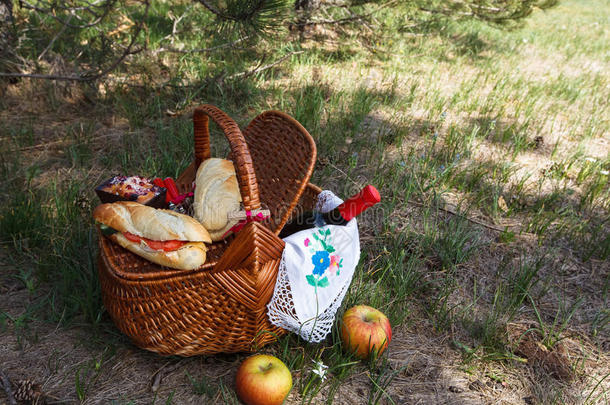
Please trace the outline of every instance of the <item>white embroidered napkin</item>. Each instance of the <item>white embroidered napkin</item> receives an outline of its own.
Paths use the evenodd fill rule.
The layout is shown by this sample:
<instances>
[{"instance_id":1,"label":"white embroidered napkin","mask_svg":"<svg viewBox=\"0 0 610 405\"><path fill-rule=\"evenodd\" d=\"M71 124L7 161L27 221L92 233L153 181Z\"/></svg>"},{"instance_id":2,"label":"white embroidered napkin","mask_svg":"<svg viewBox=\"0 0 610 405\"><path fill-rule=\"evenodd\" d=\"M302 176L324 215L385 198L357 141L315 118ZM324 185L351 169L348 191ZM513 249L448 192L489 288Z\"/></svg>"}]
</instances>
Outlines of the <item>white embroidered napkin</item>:
<instances>
[{"instance_id":1,"label":"white embroidered napkin","mask_svg":"<svg viewBox=\"0 0 610 405\"><path fill-rule=\"evenodd\" d=\"M354 271L360 257L360 247L357 223L355 217L344 226L332 225L304 230L291 235L283 239L286 243L279 269L273 297L267 307L270 321L275 325L298 334L304 339L311 342L318 342L324 339L331 330L336 313L350 285ZM326 190L319 194L316 210L327 213L343 202L331 192Z\"/></svg>"}]
</instances>

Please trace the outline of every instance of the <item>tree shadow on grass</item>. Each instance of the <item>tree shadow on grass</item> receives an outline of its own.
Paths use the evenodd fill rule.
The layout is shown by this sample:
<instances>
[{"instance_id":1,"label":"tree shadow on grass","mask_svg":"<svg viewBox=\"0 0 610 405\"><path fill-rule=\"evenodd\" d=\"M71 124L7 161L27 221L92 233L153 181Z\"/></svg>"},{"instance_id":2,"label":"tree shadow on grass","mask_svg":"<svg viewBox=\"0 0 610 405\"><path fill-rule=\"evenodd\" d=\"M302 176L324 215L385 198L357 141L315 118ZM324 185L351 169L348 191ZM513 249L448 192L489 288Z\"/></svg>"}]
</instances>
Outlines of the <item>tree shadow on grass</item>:
<instances>
[{"instance_id":1,"label":"tree shadow on grass","mask_svg":"<svg viewBox=\"0 0 610 405\"><path fill-rule=\"evenodd\" d=\"M351 91L340 93L328 86L313 84L284 89L286 111L302 123L317 140L320 158L331 162L324 167L318 166L328 177L317 175L321 186L333 188L345 197L350 190L339 185L354 181L369 181L376 178L385 179L384 198L405 198L405 184L410 184L412 171L433 172L436 177L445 170L440 168L456 157L454 152L449 153L439 142L436 149L430 144L437 129L442 127L442 123L412 117L401 122L376 113L380 107L394 107L398 99L392 90L374 89L358 87ZM127 167L154 167L148 160L159 156L161 149L173 149L174 155L169 154L165 161L183 162L176 155L192 153L190 113L195 105L203 102L217 105L238 121L242 128L261 111L252 111L254 106L265 105L265 91L255 86L254 81L247 80L242 82L226 83L199 81L187 87L172 87L156 88L123 86L106 95L99 105L93 104L95 110L99 109L99 115L91 116L85 108L82 115L74 117L75 122L84 122L117 116L130 123L121 132L136 133L128 144L130 156L135 160ZM85 323L96 323L94 309L101 310L99 302L99 287L95 281L95 274L85 259L65 274L59 270L67 263L47 262L45 283L52 292L51 296L77 303L67 314L74 321L89 310ZM393 156L386 153L389 147L399 147L408 135L421 137L423 150L428 150L427 167L417 155L410 155L415 160L392 162ZM473 180L466 169L461 172L464 178L456 179L447 174L443 180L449 184L471 184L470 193L505 195L502 185L484 176ZM543 196L532 195L534 203L552 212L574 204L573 197L560 195L553 201L543 200ZM81 235L69 249L60 251L69 264L74 265L78 252L89 247L86 235ZM180 142L159 145L158 135L169 139L172 131L179 132ZM61 111L70 101L59 101L49 119L61 120ZM86 170L85 165L72 167L69 159L53 163L69 167L74 172ZM184 106L179 115L174 116L165 112L180 103ZM490 161L475 162L483 169L496 167L498 162ZM88 271L88 279L65 278L78 272ZM412 195L420 205L427 201L426 196L415 191ZM472 124L459 126L457 135L470 133ZM363 235L384 238L369 229L363 229ZM92 177L85 176L83 182L89 188L93 187ZM30 202L45 201L41 195L32 194ZM143 352L136 351L128 355L133 359L140 359ZM21 180L25 181L25 173L9 169L13 175L21 176ZM121 156L120 151L109 149L103 154ZM441 189L430 178L429 190ZM110 320L103 314L101 320L111 329ZM89 217L72 224L91 224ZM150 133L145 142L137 140L145 132ZM97 140L102 145L121 146L102 140ZM468 263L461 263L460 271L468 271ZM76 217L84 214L74 210L67 213ZM36 111L32 110L23 115L33 117ZM153 368L158 369L161 363L155 359ZM55 208L69 207L69 204L58 204ZM117 163L113 156L108 156L109 162ZM404 155L398 154L395 159L403 159ZM48 170L52 173L53 166L49 163ZM511 201L507 199L510 208L514 208ZM54 134L61 138L61 130ZM523 207L528 213L532 207ZM24 167L30 162L22 161ZM410 200L407 195L405 205Z\"/></svg>"},{"instance_id":2,"label":"tree shadow on grass","mask_svg":"<svg viewBox=\"0 0 610 405\"><path fill-rule=\"evenodd\" d=\"M419 36L437 36L451 46L444 50L439 47L429 50L442 60L449 60L453 59L455 55L469 58L474 61L481 61L489 59L487 55L488 51L493 51L493 53L507 53L511 51L502 40L502 28L490 26L480 21L455 21L445 17L439 16L431 16L428 20L419 21L403 31ZM500 32L489 35L493 30L500 30Z\"/></svg>"}]
</instances>

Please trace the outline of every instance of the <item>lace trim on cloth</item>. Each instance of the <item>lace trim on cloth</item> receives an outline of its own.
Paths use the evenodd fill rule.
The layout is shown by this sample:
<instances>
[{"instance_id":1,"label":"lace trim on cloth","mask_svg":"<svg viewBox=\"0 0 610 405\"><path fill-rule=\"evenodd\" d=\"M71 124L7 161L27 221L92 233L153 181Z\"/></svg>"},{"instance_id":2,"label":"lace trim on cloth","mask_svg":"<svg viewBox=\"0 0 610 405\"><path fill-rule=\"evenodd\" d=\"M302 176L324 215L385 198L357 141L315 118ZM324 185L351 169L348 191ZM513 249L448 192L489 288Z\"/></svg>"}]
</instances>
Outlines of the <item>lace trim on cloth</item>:
<instances>
[{"instance_id":1,"label":"lace trim on cloth","mask_svg":"<svg viewBox=\"0 0 610 405\"><path fill-rule=\"evenodd\" d=\"M330 226L302 231L287 238L287 248L283 252L273 296L267 307L269 320L273 324L295 333L308 342L321 342L331 332L336 314L349 288L360 253L357 225L354 218L347 226ZM326 190L318 196L316 211L327 212L343 202L331 192ZM310 235L318 241L327 241L326 236L332 237L333 230L337 239L335 245L337 252L333 251L334 247L322 242L318 242L326 247L330 246L333 256L312 248L313 241L310 242ZM320 272L316 258L320 258L320 263L325 263L326 257L330 257L329 264ZM339 263L333 261L333 257L348 257L344 267L343 260ZM313 275L304 276L312 266L313 261ZM313 316L299 316L299 312L313 314ZM301 295L297 297L293 296L293 291ZM332 280L323 283L324 279ZM300 243L305 236L304 243Z\"/></svg>"},{"instance_id":2,"label":"lace trim on cloth","mask_svg":"<svg viewBox=\"0 0 610 405\"><path fill-rule=\"evenodd\" d=\"M297 334L305 340L314 343L322 342L331 331L334 323L336 313L341 305L350 284L344 286L339 292L336 298L330 306L316 318L301 322L298 318L294 309L289 281L286 272L285 263L283 259L281 262L273 298L268 305L268 316L271 323L277 326Z\"/></svg>"}]
</instances>

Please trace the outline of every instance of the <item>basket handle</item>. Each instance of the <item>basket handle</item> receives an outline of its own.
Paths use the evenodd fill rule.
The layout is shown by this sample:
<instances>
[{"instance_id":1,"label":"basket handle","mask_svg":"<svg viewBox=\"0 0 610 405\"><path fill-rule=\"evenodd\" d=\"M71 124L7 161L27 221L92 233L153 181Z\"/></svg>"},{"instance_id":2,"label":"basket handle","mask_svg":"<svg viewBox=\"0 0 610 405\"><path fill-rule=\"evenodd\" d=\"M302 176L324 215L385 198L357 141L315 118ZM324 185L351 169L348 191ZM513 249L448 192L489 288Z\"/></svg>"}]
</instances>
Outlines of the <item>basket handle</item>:
<instances>
[{"instance_id":1,"label":"basket handle","mask_svg":"<svg viewBox=\"0 0 610 405\"><path fill-rule=\"evenodd\" d=\"M243 205L245 210L252 210L261 208L259 196L258 183L256 177L252 160L244 137L236 122L221 110L214 106L205 104L195 108L193 116L195 152L195 171L203 161L211 157L209 123L209 117L221 128L229 143L230 147L242 198Z\"/></svg>"}]
</instances>

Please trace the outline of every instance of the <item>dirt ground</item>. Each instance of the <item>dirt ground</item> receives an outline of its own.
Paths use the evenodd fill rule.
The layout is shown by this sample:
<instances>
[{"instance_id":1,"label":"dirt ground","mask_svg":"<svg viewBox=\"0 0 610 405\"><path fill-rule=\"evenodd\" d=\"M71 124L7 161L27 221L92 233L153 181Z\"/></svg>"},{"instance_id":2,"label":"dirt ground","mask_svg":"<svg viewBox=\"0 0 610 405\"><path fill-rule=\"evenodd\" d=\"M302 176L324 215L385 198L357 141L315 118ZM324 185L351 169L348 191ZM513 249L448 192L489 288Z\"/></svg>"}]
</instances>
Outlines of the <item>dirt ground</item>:
<instances>
[{"instance_id":1,"label":"dirt ground","mask_svg":"<svg viewBox=\"0 0 610 405\"><path fill-rule=\"evenodd\" d=\"M0 333L0 356L4 373L14 382L27 379L36 384L48 403L134 403L138 404L165 403L169 399L178 404L224 403L221 392L212 399L195 393L188 376L207 376L214 381L222 380L227 387L232 390L235 373L242 357L238 355L199 356L192 358L164 357L141 350L120 338L109 354L104 339L118 340L116 336L99 335L94 338L91 331L84 327L64 329L48 324L36 322L21 334ZM417 328L401 327L396 330L389 352L389 359L396 369L404 368L395 379L388 392L395 403L447 404L528 403L528 396L522 397L525 381L516 381L513 387L482 374L472 374L463 368L460 354L452 348L447 337L435 336ZM338 389L334 404L367 404L369 383L366 374L356 374ZM2 295L9 300L8 306L18 315L19 303L28 301L27 290L16 290ZM301 402L294 389L287 403L292 404ZM326 397L322 391L314 403L325 403ZM84 398L79 399L77 386L79 382L84 391ZM0 402L8 403L5 394L0 393Z\"/></svg>"},{"instance_id":2,"label":"dirt ground","mask_svg":"<svg viewBox=\"0 0 610 405\"><path fill-rule=\"evenodd\" d=\"M127 404L174 403L179 404L232 403L235 373L244 355L197 356L189 358L165 357L136 348L107 321L99 331L87 326L58 327L49 322L32 321L20 329L14 324L0 329L0 371L15 385L26 379L33 383L33 392L40 395L40 403ZM464 362L451 333L438 334L425 322L409 322L394 329L394 336L388 351L388 359L396 375L386 390L387 396L382 396L380 403L412 404L520 404L553 403L557 391L562 390L564 403L582 403L583 394L592 388L584 378L562 380L551 375L558 370L544 366L556 363L542 361L542 367L532 367L526 364L494 362ZM1 309L14 319L24 314L28 303L35 299L22 284L10 276L14 270L3 261L0 265L0 283ZM333 397L336 404L367 404L369 399L370 378L365 370L353 375L339 387ZM582 347L582 343L566 339L567 353L575 354L580 349L589 353L583 361L583 370L602 379L609 366L605 353L596 353L593 347ZM210 396L197 392L191 378L197 381L205 379L218 389ZM326 403L329 393L324 388L311 403ZM290 394L287 404L301 403L296 386ZM0 391L0 404L10 404L4 391ZM410 319L424 319L415 313ZM513 325L517 332L525 325ZM530 350L530 361L536 361Z\"/></svg>"}]
</instances>

